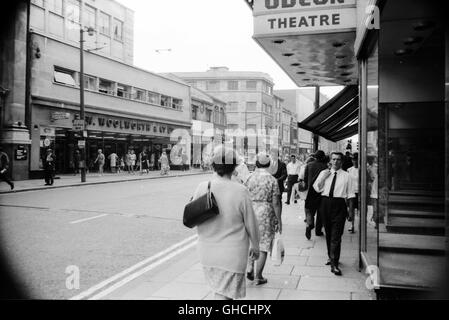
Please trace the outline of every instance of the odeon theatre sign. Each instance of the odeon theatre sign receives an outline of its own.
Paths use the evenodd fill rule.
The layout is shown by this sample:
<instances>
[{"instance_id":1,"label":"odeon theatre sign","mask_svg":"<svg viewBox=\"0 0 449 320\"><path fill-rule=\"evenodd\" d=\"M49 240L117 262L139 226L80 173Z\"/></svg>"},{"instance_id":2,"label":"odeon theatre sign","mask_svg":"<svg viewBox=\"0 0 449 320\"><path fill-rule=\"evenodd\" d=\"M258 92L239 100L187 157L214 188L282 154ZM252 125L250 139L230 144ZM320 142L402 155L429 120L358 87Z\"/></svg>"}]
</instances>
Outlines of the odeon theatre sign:
<instances>
[{"instance_id":1,"label":"odeon theatre sign","mask_svg":"<svg viewBox=\"0 0 449 320\"><path fill-rule=\"evenodd\" d=\"M354 83L357 79L353 49L357 19L356 0L254 0L253 6L254 26L254 38L261 46L287 73L298 86L348 84Z\"/></svg>"}]
</instances>

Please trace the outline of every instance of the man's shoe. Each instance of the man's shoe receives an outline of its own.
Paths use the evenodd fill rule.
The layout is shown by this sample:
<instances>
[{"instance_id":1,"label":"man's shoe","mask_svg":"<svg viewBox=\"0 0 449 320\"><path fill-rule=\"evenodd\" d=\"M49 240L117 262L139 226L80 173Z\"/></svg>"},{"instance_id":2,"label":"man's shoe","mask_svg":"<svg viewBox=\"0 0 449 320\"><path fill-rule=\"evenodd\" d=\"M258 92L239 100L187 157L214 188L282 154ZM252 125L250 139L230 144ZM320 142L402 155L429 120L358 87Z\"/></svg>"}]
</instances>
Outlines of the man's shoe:
<instances>
[{"instance_id":1,"label":"man's shoe","mask_svg":"<svg viewBox=\"0 0 449 320\"><path fill-rule=\"evenodd\" d=\"M285 202L286 205L290 205L290 202Z\"/></svg>"},{"instance_id":2,"label":"man's shoe","mask_svg":"<svg viewBox=\"0 0 449 320\"><path fill-rule=\"evenodd\" d=\"M323 236L324 234L324 233L320 231L315 233L317 237L318 236Z\"/></svg>"},{"instance_id":3,"label":"man's shoe","mask_svg":"<svg viewBox=\"0 0 449 320\"><path fill-rule=\"evenodd\" d=\"M331 265L331 261L329 258L325 265Z\"/></svg>"},{"instance_id":4,"label":"man's shoe","mask_svg":"<svg viewBox=\"0 0 449 320\"><path fill-rule=\"evenodd\" d=\"M14 188L14 183L13 184L12 182L10 186L12 191Z\"/></svg>"},{"instance_id":5,"label":"man's shoe","mask_svg":"<svg viewBox=\"0 0 449 320\"><path fill-rule=\"evenodd\" d=\"M294 203L297 203L297 200L294 200Z\"/></svg>"},{"instance_id":6,"label":"man's shoe","mask_svg":"<svg viewBox=\"0 0 449 320\"><path fill-rule=\"evenodd\" d=\"M311 231L310 227L306 227L306 231L305 234L307 239L310 240L311 238Z\"/></svg>"},{"instance_id":7,"label":"man's shoe","mask_svg":"<svg viewBox=\"0 0 449 320\"><path fill-rule=\"evenodd\" d=\"M261 279L256 279L255 282L256 285L260 285L265 284L267 283L267 279L265 278L259 278Z\"/></svg>"},{"instance_id":8,"label":"man's shoe","mask_svg":"<svg viewBox=\"0 0 449 320\"><path fill-rule=\"evenodd\" d=\"M250 272L246 272L248 273L246 275L248 280L253 281L254 279L254 271Z\"/></svg>"},{"instance_id":9,"label":"man's shoe","mask_svg":"<svg viewBox=\"0 0 449 320\"><path fill-rule=\"evenodd\" d=\"M332 266L331 268L331 272L335 274L337 276L341 276L342 274L341 270L337 267L336 266Z\"/></svg>"}]
</instances>

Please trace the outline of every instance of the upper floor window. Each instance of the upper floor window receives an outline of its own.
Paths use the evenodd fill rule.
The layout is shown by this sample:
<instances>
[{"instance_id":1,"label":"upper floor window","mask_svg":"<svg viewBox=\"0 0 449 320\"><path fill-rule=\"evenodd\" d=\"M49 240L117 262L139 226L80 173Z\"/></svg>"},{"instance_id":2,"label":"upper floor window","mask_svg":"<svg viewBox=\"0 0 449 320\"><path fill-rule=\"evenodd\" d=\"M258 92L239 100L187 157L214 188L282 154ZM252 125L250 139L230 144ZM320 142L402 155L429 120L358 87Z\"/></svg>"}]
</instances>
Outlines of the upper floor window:
<instances>
[{"instance_id":1,"label":"upper floor window","mask_svg":"<svg viewBox=\"0 0 449 320\"><path fill-rule=\"evenodd\" d=\"M256 111L257 109L257 102L246 102L246 111Z\"/></svg>"},{"instance_id":2,"label":"upper floor window","mask_svg":"<svg viewBox=\"0 0 449 320\"><path fill-rule=\"evenodd\" d=\"M86 4L84 10L85 8L84 15L84 20L83 22L84 26L89 27L96 28L96 9Z\"/></svg>"},{"instance_id":3,"label":"upper floor window","mask_svg":"<svg viewBox=\"0 0 449 320\"><path fill-rule=\"evenodd\" d=\"M221 108L220 111L220 124L222 125L226 125L225 113L223 108Z\"/></svg>"},{"instance_id":4,"label":"upper floor window","mask_svg":"<svg viewBox=\"0 0 449 320\"><path fill-rule=\"evenodd\" d=\"M206 109L206 121L208 122L212 122L212 110Z\"/></svg>"},{"instance_id":5,"label":"upper floor window","mask_svg":"<svg viewBox=\"0 0 449 320\"><path fill-rule=\"evenodd\" d=\"M116 95L120 97L127 98L131 98L131 88L132 87L121 84L117 84L117 86Z\"/></svg>"},{"instance_id":6,"label":"upper floor window","mask_svg":"<svg viewBox=\"0 0 449 320\"><path fill-rule=\"evenodd\" d=\"M80 1L78 0L68 0L66 3L66 17L70 22L78 24L80 23Z\"/></svg>"},{"instance_id":7,"label":"upper floor window","mask_svg":"<svg viewBox=\"0 0 449 320\"><path fill-rule=\"evenodd\" d=\"M173 98L172 99L172 108L179 110L183 109L182 108L182 101L181 99Z\"/></svg>"},{"instance_id":8,"label":"upper floor window","mask_svg":"<svg viewBox=\"0 0 449 320\"><path fill-rule=\"evenodd\" d=\"M156 93L152 92L148 92L148 102L154 104L160 105L160 95Z\"/></svg>"},{"instance_id":9,"label":"upper floor window","mask_svg":"<svg viewBox=\"0 0 449 320\"><path fill-rule=\"evenodd\" d=\"M84 75L84 88L88 90L92 90L96 91L97 89L97 78L89 75Z\"/></svg>"},{"instance_id":10,"label":"upper floor window","mask_svg":"<svg viewBox=\"0 0 449 320\"><path fill-rule=\"evenodd\" d=\"M246 81L246 89L249 90L256 90L257 88L257 81L249 80L251 81Z\"/></svg>"},{"instance_id":11,"label":"upper floor window","mask_svg":"<svg viewBox=\"0 0 449 320\"><path fill-rule=\"evenodd\" d=\"M238 102L237 102L231 101L233 102L228 102L228 111L238 111L238 106L239 106Z\"/></svg>"},{"instance_id":12,"label":"upper floor window","mask_svg":"<svg viewBox=\"0 0 449 320\"><path fill-rule=\"evenodd\" d=\"M140 89L136 88L133 88L133 90L132 99L142 101L146 101L146 97L145 90Z\"/></svg>"},{"instance_id":13,"label":"upper floor window","mask_svg":"<svg viewBox=\"0 0 449 320\"><path fill-rule=\"evenodd\" d=\"M99 16L99 20L98 24L99 32L105 35L110 36L110 16L105 13L101 12L100 12Z\"/></svg>"},{"instance_id":14,"label":"upper floor window","mask_svg":"<svg viewBox=\"0 0 449 320\"><path fill-rule=\"evenodd\" d=\"M121 41L123 40L123 22L119 20L114 18L113 23L113 27L114 39Z\"/></svg>"},{"instance_id":15,"label":"upper floor window","mask_svg":"<svg viewBox=\"0 0 449 320\"><path fill-rule=\"evenodd\" d=\"M263 103L263 112L268 112L267 104L265 103Z\"/></svg>"},{"instance_id":16,"label":"upper floor window","mask_svg":"<svg viewBox=\"0 0 449 320\"><path fill-rule=\"evenodd\" d=\"M269 83L263 82L262 88L263 92L268 93L266 94L272 95L272 89L271 85L267 84Z\"/></svg>"},{"instance_id":17,"label":"upper floor window","mask_svg":"<svg viewBox=\"0 0 449 320\"><path fill-rule=\"evenodd\" d=\"M214 123L219 124L220 122L219 114L219 110L218 107L215 107L214 114Z\"/></svg>"},{"instance_id":18,"label":"upper floor window","mask_svg":"<svg viewBox=\"0 0 449 320\"><path fill-rule=\"evenodd\" d=\"M227 86L228 84L228 90L238 90L238 83L239 85L238 81L228 81Z\"/></svg>"},{"instance_id":19,"label":"upper floor window","mask_svg":"<svg viewBox=\"0 0 449 320\"><path fill-rule=\"evenodd\" d=\"M197 120L198 118L198 108L199 110L198 106L194 105L192 105L192 118L193 120Z\"/></svg>"},{"instance_id":20,"label":"upper floor window","mask_svg":"<svg viewBox=\"0 0 449 320\"><path fill-rule=\"evenodd\" d=\"M111 94L112 95L114 91L113 88L113 84L111 81L103 79L99 79L99 87L98 91L102 93L109 94Z\"/></svg>"},{"instance_id":21,"label":"upper floor window","mask_svg":"<svg viewBox=\"0 0 449 320\"><path fill-rule=\"evenodd\" d=\"M169 107L171 103L171 98L167 96L163 95L161 95L161 99L160 104L162 106Z\"/></svg>"},{"instance_id":22,"label":"upper floor window","mask_svg":"<svg viewBox=\"0 0 449 320\"><path fill-rule=\"evenodd\" d=\"M75 72L73 71L57 67L55 67L54 70L54 80L55 82L73 86L77 86L75 79Z\"/></svg>"},{"instance_id":23,"label":"upper floor window","mask_svg":"<svg viewBox=\"0 0 449 320\"><path fill-rule=\"evenodd\" d=\"M47 0L47 6L50 11L58 14L62 16L63 12L62 0ZM35 2L34 0L33 3ZM43 2L42 0L41 2Z\"/></svg>"},{"instance_id":24,"label":"upper floor window","mask_svg":"<svg viewBox=\"0 0 449 320\"><path fill-rule=\"evenodd\" d=\"M211 81L207 81L206 85L206 89L209 90L218 91L219 89L219 84L220 82L216 80L209 80Z\"/></svg>"},{"instance_id":25,"label":"upper floor window","mask_svg":"<svg viewBox=\"0 0 449 320\"><path fill-rule=\"evenodd\" d=\"M44 7L44 0L32 0L31 2L36 5L42 7Z\"/></svg>"}]
</instances>

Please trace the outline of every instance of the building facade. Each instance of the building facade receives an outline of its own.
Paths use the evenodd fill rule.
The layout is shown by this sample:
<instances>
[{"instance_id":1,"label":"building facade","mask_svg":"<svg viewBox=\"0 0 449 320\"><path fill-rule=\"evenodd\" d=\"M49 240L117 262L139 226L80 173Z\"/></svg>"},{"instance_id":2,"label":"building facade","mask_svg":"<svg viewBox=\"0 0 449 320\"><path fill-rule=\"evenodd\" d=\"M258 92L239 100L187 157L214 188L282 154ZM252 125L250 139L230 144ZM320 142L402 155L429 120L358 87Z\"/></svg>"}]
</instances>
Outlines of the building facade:
<instances>
[{"instance_id":1,"label":"building facade","mask_svg":"<svg viewBox=\"0 0 449 320\"><path fill-rule=\"evenodd\" d=\"M81 22L86 27L93 27L95 31L93 35L85 38L85 42L84 46L87 51L91 50L100 55L110 58L132 65L134 54L134 11L113 0L31 0L30 13L30 27L34 32L44 34L61 41L72 45L79 46L79 26Z\"/></svg>"},{"instance_id":2,"label":"building facade","mask_svg":"<svg viewBox=\"0 0 449 320\"><path fill-rule=\"evenodd\" d=\"M230 71L227 67L215 67L205 72L179 72L174 74L183 79L194 87L202 90L227 103L226 115L228 132L237 132L236 137L236 147L239 153L244 154L249 163L254 162L254 158L260 146L270 145L272 139L277 141L277 137L266 137L274 127L274 114L273 81L269 75L261 72ZM247 143L244 142L243 136L248 138Z\"/></svg>"},{"instance_id":3,"label":"building facade","mask_svg":"<svg viewBox=\"0 0 449 320\"><path fill-rule=\"evenodd\" d=\"M299 2L253 0L247 2L254 15L254 39L299 86L344 85L344 89L297 125L337 143L358 134L360 190L359 253L360 269L370 275L369 284L375 290L379 298L428 297L449 297L448 229L449 221L448 212L449 186L448 119L449 39L448 26L445 22L443 1L361 0ZM319 23L314 23L314 18L319 17Z\"/></svg>"},{"instance_id":4,"label":"building facade","mask_svg":"<svg viewBox=\"0 0 449 320\"><path fill-rule=\"evenodd\" d=\"M43 172L42 158L48 148L53 149L56 155L56 172L61 173L73 172L75 165L74 152L82 148L86 150L86 160L83 164L89 170L96 170L94 163L98 149L102 149L106 157L113 152L121 157L131 149L137 154L144 150L150 151L156 169L158 157L164 149L169 152L179 136L191 136L190 85L137 68L132 65L133 20L131 11L114 1L54 1L24 2L17 4L13 11L15 20L8 22L2 42L2 64L9 67L2 70L1 86L5 94L2 98L2 143L12 161L11 166L12 177L16 180L41 177ZM84 34L84 94L85 116L84 131L79 127L80 109L80 23L86 26L86 20L93 29L92 40L86 28ZM96 50L88 42L93 41L97 46L103 37L110 37L109 49ZM62 33L55 34L55 26L61 27ZM76 25L77 43L73 31ZM192 151L188 145L188 155Z\"/></svg>"}]
</instances>

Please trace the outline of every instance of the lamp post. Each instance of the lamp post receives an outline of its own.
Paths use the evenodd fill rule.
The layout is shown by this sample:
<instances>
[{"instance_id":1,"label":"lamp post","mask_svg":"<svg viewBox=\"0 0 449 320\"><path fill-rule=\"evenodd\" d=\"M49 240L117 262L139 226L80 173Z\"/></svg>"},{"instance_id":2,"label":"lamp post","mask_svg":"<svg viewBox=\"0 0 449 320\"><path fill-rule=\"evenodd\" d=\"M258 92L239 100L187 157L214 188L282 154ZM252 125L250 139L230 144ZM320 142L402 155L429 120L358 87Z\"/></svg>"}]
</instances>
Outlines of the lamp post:
<instances>
[{"instance_id":1,"label":"lamp post","mask_svg":"<svg viewBox=\"0 0 449 320\"><path fill-rule=\"evenodd\" d=\"M84 97L84 36L84 32L87 31L89 36L94 35L95 30L91 27L84 28L82 25L80 28L80 119L83 125L82 126L81 135L82 139L87 138L85 132L86 134L85 127L85 118ZM81 164L82 162L81 169L81 182L86 182L86 144L81 148Z\"/></svg>"}]
</instances>

